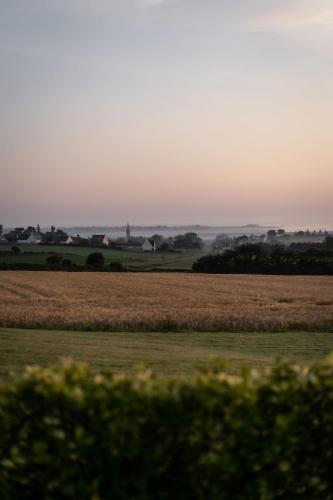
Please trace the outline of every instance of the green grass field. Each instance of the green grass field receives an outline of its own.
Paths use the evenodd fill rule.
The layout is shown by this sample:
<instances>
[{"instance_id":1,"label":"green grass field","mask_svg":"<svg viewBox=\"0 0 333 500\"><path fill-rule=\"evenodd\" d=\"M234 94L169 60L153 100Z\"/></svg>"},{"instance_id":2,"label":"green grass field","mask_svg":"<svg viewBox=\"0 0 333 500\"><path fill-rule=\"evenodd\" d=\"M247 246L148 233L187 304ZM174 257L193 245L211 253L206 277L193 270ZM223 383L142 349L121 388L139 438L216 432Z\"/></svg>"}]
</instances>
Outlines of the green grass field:
<instances>
[{"instance_id":1,"label":"green grass field","mask_svg":"<svg viewBox=\"0 0 333 500\"><path fill-rule=\"evenodd\" d=\"M101 252L104 256L105 264L108 265L112 262L121 262L124 266L130 270L161 270L165 269L180 270L190 270L194 261L198 259L200 255L200 251L194 250L164 253L156 253L137 251L138 252L107 249L103 249L87 247L76 247L64 245L45 246L41 245L17 245L21 251L17 254L11 253L11 248L16 245L10 244L4 244L0 246L0 263L13 264L46 264L46 260L49 254L56 253L78 265L84 265L88 255L93 252Z\"/></svg>"},{"instance_id":2,"label":"green grass field","mask_svg":"<svg viewBox=\"0 0 333 500\"><path fill-rule=\"evenodd\" d=\"M333 351L333 333L292 332L288 333L121 333L102 333L12 329L2 328L0 332L0 379L6 378L10 372L19 372L27 365L36 364L44 366L57 363L62 358L67 357L90 364L95 369L109 369L128 372L133 371L138 364L143 362L146 366L152 369L159 375L190 375L196 368L205 366L211 358L222 357L229 361L231 369L243 364L255 366L269 366L276 356L288 357L304 363L323 358Z\"/></svg>"}]
</instances>

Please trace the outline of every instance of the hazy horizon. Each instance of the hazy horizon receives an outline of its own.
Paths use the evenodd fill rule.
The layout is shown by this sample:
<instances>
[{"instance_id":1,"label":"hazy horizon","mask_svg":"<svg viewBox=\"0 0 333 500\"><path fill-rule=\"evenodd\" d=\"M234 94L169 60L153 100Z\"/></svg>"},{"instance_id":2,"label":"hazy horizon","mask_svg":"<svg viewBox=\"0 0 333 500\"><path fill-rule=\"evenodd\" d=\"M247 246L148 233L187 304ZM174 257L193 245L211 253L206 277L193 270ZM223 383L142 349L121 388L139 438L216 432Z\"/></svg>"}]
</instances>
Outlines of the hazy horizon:
<instances>
[{"instance_id":1,"label":"hazy horizon","mask_svg":"<svg viewBox=\"0 0 333 500\"><path fill-rule=\"evenodd\" d=\"M256 230L274 228L280 228L290 232L302 230L319 231L319 230L333 232L333 224L329 225L295 225L273 224L240 223L238 224L222 223L218 224L176 223L142 223L141 224L129 223L131 230L137 231L141 229L158 228L169 228L170 230L174 230L184 228L193 228L197 227L202 229L206 228L210 230L226 229L225 230L231 229L235 230L238 228L243 230L247 229L249 233ZM41 231L49 230L52 226L67 230L83 230L83 232L89 232L90 229L111 229L115 231L124 231L127 225L127 221L126 223L110 224L40 224ZM3 229L13 229L17 227L27 227L31 225L36 227L38 225L28 222L19 224L5 225Z\"/></svg>"},{"instance_id":2,"label":"hazy horizon","mask_svg":"<svg viewBox=\"0 0 333 500\"><path fill-rule=\"evenodd\" d=\"M136 224L184 224L228 225L253 224L333 229L333 189L333 4L331 0L163 0L17 0L0 0L1 115L0 132L1 193L0 200L0 222L6 227L25 224L76 226Z\"/></svg>"}]
</instances>

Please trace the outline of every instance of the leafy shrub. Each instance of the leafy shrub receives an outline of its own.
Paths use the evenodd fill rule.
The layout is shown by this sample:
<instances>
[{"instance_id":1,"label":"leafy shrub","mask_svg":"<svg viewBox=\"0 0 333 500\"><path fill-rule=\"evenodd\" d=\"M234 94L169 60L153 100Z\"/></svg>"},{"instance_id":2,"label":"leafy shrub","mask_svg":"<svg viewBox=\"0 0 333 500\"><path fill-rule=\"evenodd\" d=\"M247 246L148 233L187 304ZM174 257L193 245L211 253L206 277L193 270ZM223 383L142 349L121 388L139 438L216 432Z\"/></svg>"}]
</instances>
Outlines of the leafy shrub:
<instances>
[{"instance_id":1,"label":"leafy shrub","mask_svg":"<svg viewBox=\"0 0 333 500\"><path fill-rule=\"evenodd\" d=\"M61 255L57 254L54 254L47 257L46 260L47 265L52 266L60 266L62 263L62 259L63 259Z\"/></svg>"},{"instance_id":2,"label":"leafy shrub","mask_svg":"<svg viewBox=\"0 0 333 500\"><path fill-rule=\"evenodd\" d=\"M113 261L115 262L110 262L109 267L110 271L117 272L123 272L127 270L121 262Z\"/></svg>"},{"instance_id":3,"label":"leafy shrub","mask_svg":"<svg viewBox=\"0 0 333 500\"><path fill-rule=\"evenodd\" d=\"M333 495L333 367L330 363L316 365L308 369L280 362L270 371L244 371L238 375L229 375L218 368L200 374L193 380L157 380L147 371L130 377L108 374L95 374L83 365L68 365L52 369L30 368L18 379L0 387L0 477L1 499L65 498L70 499L265 499L331 499Z\"/></svg>"},{"instance_id":4,"label":"leafy shrub","mask_svg":"<svg viewBox=\"0 0 333 500\"><path fill-rule=\"evenodd\" d=\"M18 246L13 246L11 249L12 253L17 254L18 254L22 251L21 250Z\"/></svg>"},{"instance_id":5,"label":"leafy shrub","mask_svg":"<svg viewBox=\"0 0 333 500\"><path fill-rule=\"evenodd\" d=\"M89 254L86 260L86 263L88 267L95 268L100 268L104 266L104 257L102 253L98 252L94 253Z\"/></svg>"},{"instance_id":6,"label":"leafy shrub","mask_svg":"<svg viewBox=\"0 0 333 500\"><path fill-rule=\"evenodd\" d=\"M65 267L71 267L72 265L72 263L71 259L65 258L67 259L63 259L62 265Z\"/></svg>"}]
</instances>

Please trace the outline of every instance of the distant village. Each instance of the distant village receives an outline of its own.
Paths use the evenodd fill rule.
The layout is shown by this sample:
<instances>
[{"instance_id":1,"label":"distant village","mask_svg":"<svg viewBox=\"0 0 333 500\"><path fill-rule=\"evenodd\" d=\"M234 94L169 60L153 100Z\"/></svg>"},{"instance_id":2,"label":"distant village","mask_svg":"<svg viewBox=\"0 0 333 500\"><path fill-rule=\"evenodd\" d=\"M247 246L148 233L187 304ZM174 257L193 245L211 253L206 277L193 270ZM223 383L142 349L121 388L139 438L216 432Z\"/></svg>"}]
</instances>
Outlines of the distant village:
<instances>
[{"instance_id":1,"label":"distant village","mask_svg":"<svg viewBox=\"0 0 333 500\"><path fill-rule=\"evenodd\" d=\"M105 234L95 234L85 239L78 234L76 236L70 235L64 230L51 226L50 231L42 232L39 226L18 227L4 233L2 224L0 227L0 244L27 245L27 244L44 245L63 245L80 246L96 248L107 248L121 250L131 250L136 251L140 250L144 252L169 251L179 249L194 248L200 249L203 244L202 239L198 237L196 233L191 232L173 237L166 238L157 234L153 235L149 238L138 236L132 236L129 224L126 224L123 237L112 239Z\"/></svg>"},{"instance_id":2,"label":"distant village","mask_svg":"<svg viewBox=\"0 0 333 500\"><path fill-rule=\"evenodd\" d=\"M112 239L105 234L94 234L90 237L82 237L78 234L74 236L61 229L51 226L49 231L42 231L38 223L37 226L19 227L5 231L0 223L0 244L27 245L65 245L98 248L107 248L119 250L151 252L162 251L176 251L180 249L203 249L207 244L194 232L189 232L171 237L165 237L156 233L148 238L141 236L132 236L129 223L124 228L124 236ZM264 234L256 234L236 236L225 234L220 234L209 243L209 250L217 252L222 250L236 248L241 245L249 243L268 243L275 244L282 243L286 245L297 239L297 241L318 242L323 241L328 234L328 230L310 231L297 231L293 233L288 233L283 229L270 229Z\"/></svg>"}]
</instances>

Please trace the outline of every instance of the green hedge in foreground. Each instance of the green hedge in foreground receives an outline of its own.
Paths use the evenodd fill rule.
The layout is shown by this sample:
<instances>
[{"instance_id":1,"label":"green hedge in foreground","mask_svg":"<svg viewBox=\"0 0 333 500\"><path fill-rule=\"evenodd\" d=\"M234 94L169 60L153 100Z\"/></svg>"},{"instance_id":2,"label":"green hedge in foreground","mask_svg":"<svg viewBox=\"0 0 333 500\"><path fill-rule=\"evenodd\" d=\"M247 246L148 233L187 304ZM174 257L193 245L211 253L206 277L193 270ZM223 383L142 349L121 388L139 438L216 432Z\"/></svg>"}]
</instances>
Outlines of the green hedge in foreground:
<instances>
[{"instance_id":1,"label":"green hedge in foreground","mask_svg":"<svg viewBox=\"0 0 333 500\"><path fill-rule=\"evenodd\" d=\"M0 390L0 499L7 499L178 499L333 499L333 366L328 362L307 369L285 363L276 364L271 371L248 371L235 376L214 369L189 380L155 380L148 371L131 376L92 373L85 366L72 364L52 369L33 368L28 370L19 378L3 385Z\"/></svg>"}]
</instances>

